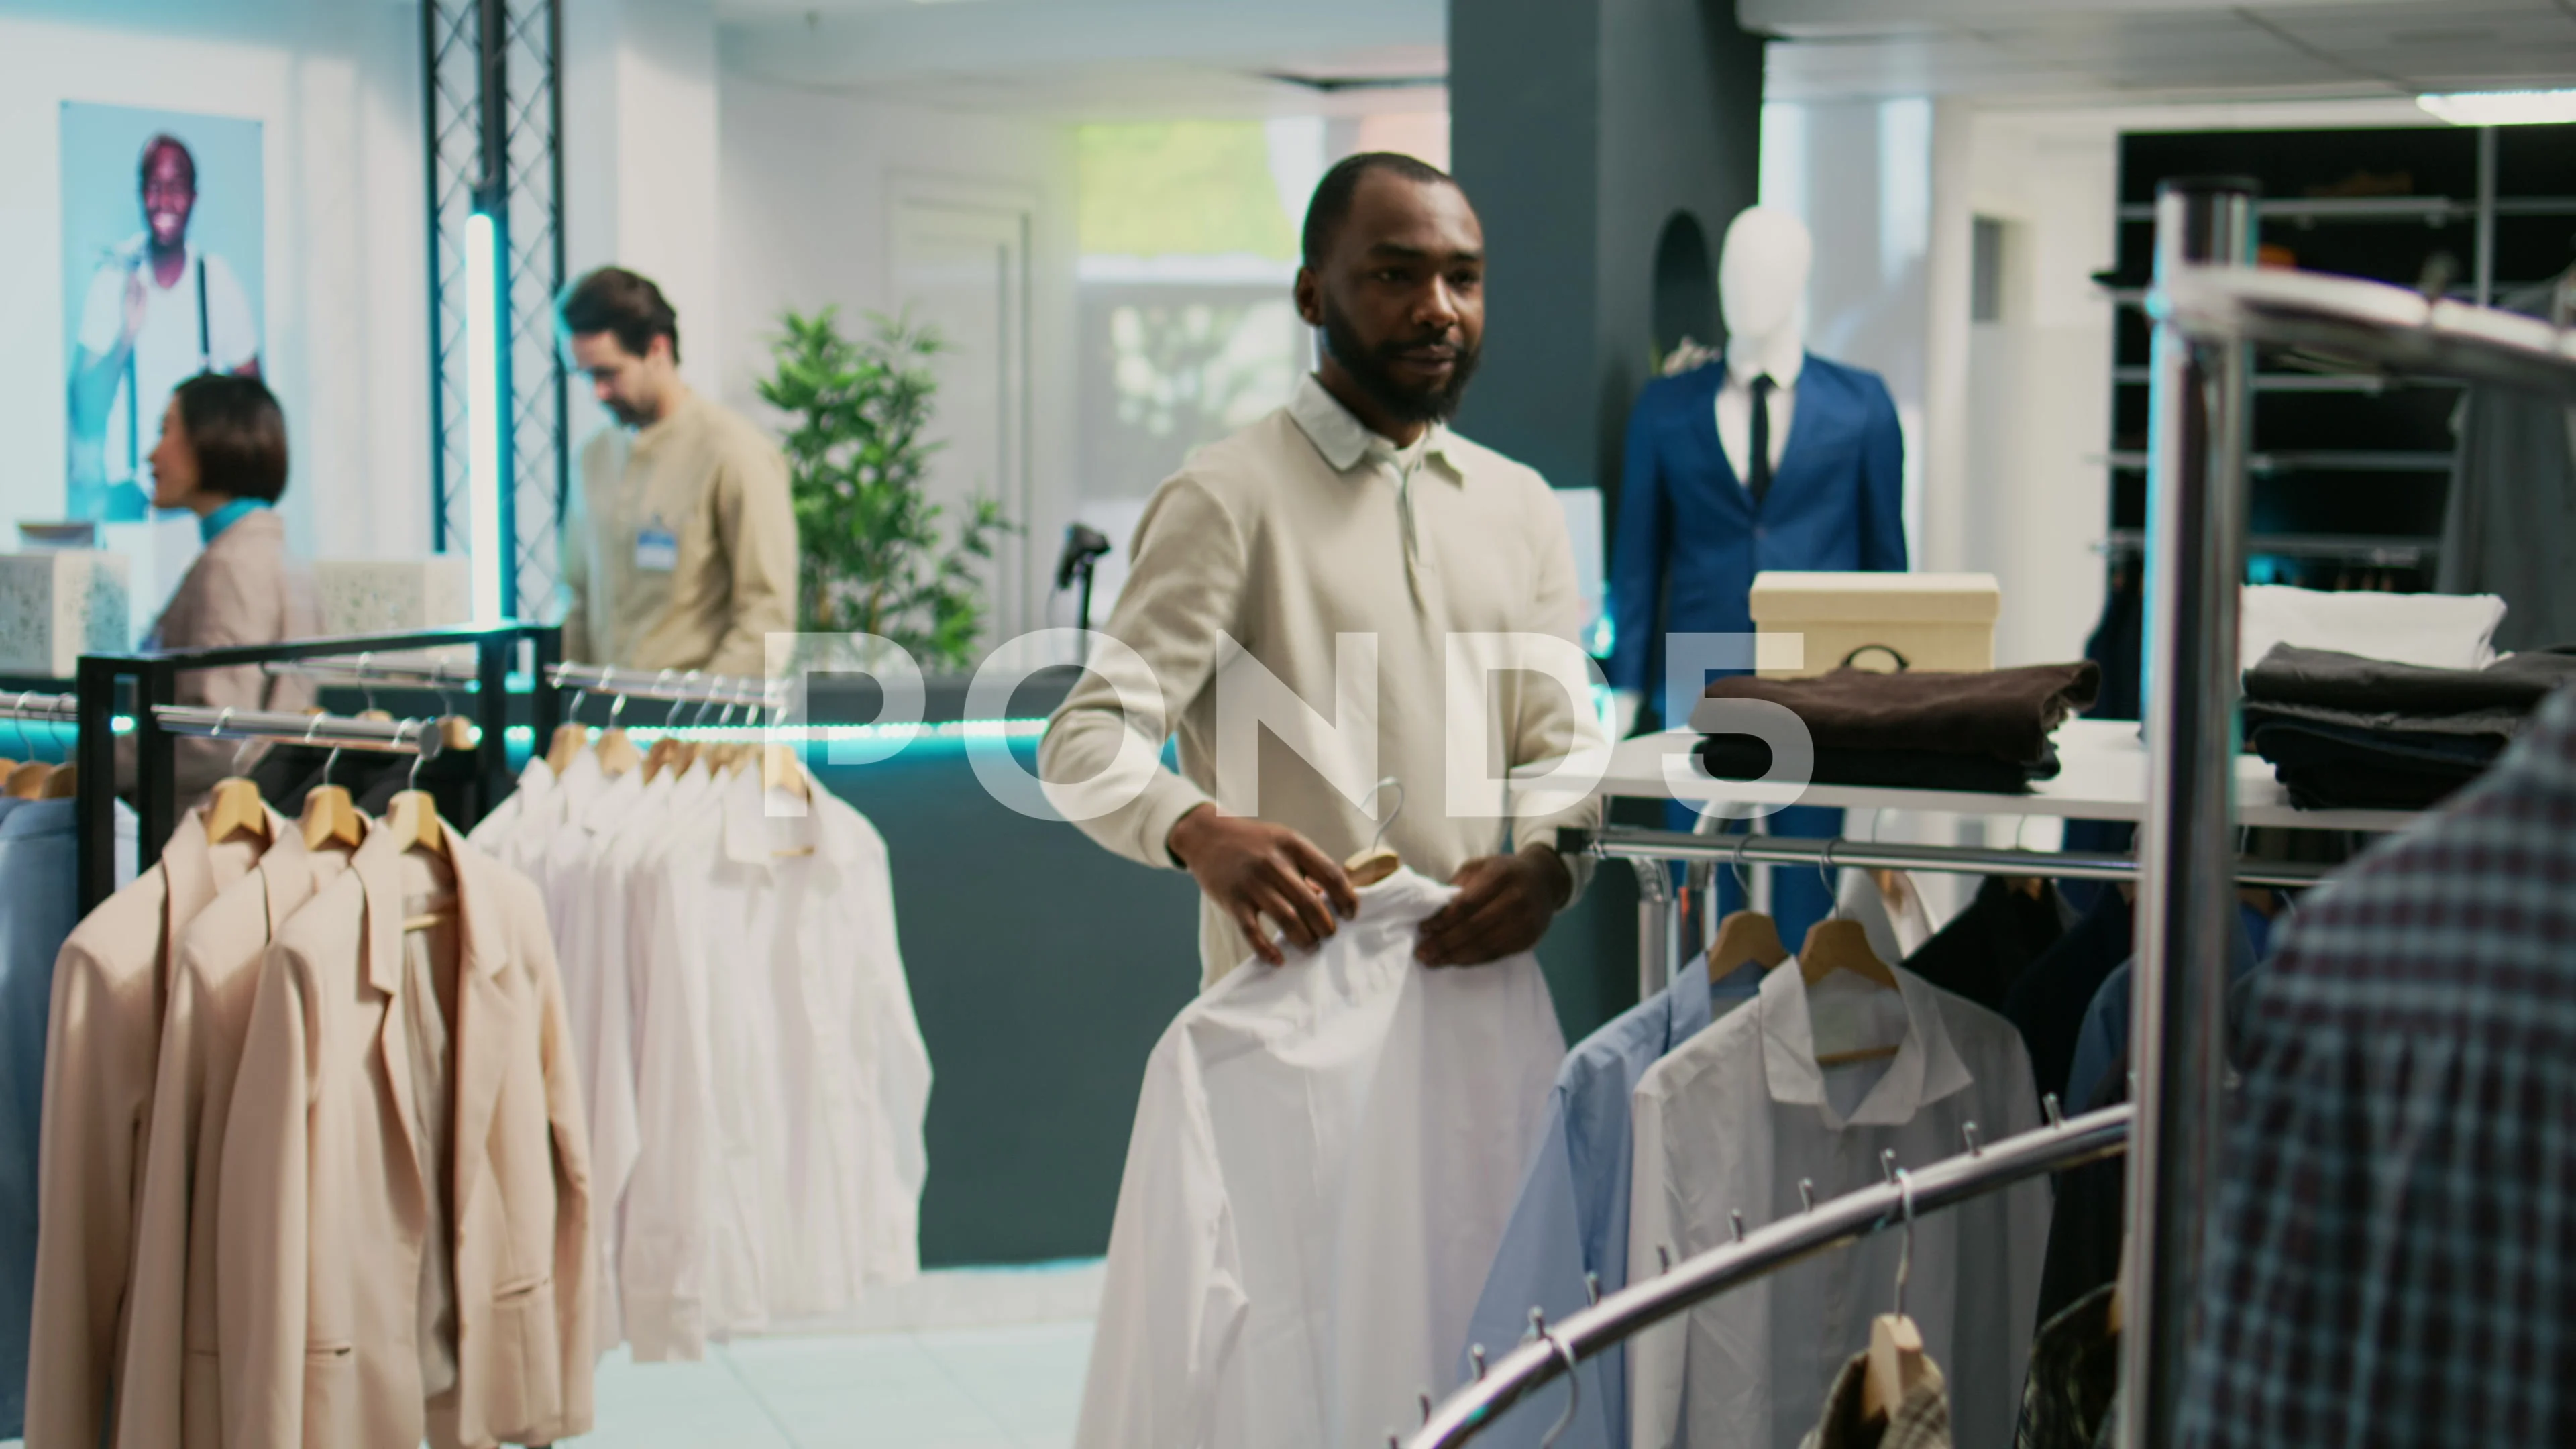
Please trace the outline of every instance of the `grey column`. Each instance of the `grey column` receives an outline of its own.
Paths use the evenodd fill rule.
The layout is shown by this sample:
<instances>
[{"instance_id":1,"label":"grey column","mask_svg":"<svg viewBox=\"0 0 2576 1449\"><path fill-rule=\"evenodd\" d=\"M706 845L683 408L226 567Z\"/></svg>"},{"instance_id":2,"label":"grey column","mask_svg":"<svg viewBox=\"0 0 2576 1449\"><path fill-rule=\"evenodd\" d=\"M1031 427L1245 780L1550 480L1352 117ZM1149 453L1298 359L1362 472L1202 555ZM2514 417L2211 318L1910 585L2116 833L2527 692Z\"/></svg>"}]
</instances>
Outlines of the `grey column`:
<instances>
[{"instance_id":1,"label":"grey column","mask_svg":"<svg viewBox=\"0 0 2576 1449\"><path fill-rule=\"evenodd\" d=\"M1453 171L1482 215L1489 253L1486 358L1458 425L1468 435L1539 469L1554 486L1605 488L1615 511L1622 435L1630 406L1648 376L1655 348L1658 246L1678 213L1696 222L1712 259L1727 221L1757 199L1763 41L1736 27L1731 0L1450 0L1449 51ZM1667 283L1666 325L1679 325L1672 302L1713 310L1714 289ZM1715 342L1713 314L1694 335Z\"/></svg>"},{"instance_id":2,"label":"grey column","mask_svg":"<svg viewBox=\"0 0 2576 1449\"><path fill-rule=\"evenodd\" d=\"M2132 1042L2136 1107L2127 1172L2129 1234L2123 1263L2122 1442L2137 1449L2172 1445L2207 1221L2213 1202L2223 1119L2225 996L2235 887L2233 770L2237 752L2238 610L2247 520L2245 470L2250 352L2243 344L2192 344L2166 324L2155 333L2151 378L2147 671L2148 800L2140 835ZM2157 279L2186 264L2252 264L2255 244L2254 183L2233 178L2165 181L2157 200Z\"/></svg>"}]
</instances>

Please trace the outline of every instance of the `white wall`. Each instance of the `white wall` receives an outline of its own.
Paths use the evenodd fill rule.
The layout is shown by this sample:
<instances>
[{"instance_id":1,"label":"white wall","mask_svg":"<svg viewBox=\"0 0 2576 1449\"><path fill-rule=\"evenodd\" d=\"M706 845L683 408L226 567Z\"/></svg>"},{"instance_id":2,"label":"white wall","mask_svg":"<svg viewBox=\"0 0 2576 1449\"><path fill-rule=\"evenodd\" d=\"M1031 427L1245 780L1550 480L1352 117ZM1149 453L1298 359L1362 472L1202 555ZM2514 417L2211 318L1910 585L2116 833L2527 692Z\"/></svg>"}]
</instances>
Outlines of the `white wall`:
<instances>
[{"instance_id":1,"label":"white wall","mask_svg":"<svg viewBox=\"0 0 2576 1449\"><path fill-rule=\"evenodd\" d=\"M223 6L170 4L0 5L0 338L0 434L12 441L0 479L0 549L15 548L14 520L62 515L66 380L61 283L60 105L80 101L236 116L263 122L267 286L263 362L289 418L292 474L284 509L298 551L335 557L428 550L426 245L417 7L387 0L228 0Z\"/></svg>"},{"instance_id":2,"label":"white wall","mask_svg":"<svg viewBox=\"0 0 2576 1449\"><path fill-rule=\"evenodd\" d=\"M1075 159L1070 128L1034 120L956 113L778 85L727 74L721 90L721 333L713 360L723 398L764 418L752 385L769 367L768 347L782 310L838 306L846 318L895 307L891 246L895 198L920 193L1021 197L1033 204L1030 256L1030 455L1033 508L1026 519L1022 598L1044 600L1059 540L1079 500L1075 426ZM1042 619L996 619L997 629L1013 633Z\"/></svg>"}]
</instances>

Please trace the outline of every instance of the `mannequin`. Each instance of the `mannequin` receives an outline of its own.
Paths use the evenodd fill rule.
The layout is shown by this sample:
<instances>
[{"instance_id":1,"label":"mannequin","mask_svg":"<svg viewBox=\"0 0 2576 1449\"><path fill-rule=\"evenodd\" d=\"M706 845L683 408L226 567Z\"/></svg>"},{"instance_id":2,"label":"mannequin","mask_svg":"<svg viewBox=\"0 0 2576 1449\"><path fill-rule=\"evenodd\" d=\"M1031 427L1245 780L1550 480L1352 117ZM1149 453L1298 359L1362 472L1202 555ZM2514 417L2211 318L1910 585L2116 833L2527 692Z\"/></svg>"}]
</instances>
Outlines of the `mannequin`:
<instances>
[{"instance_id":1,"label":"mannequin","mask_svg":"<svg viewBox=\"0 0 2576 1449\"><path fill-rule=\"evenodd\" d=\"M1893 400L1878 375L1806 352L1804 305L1814 247L1804 222L1779 208L1750 207L1727 228L1719 262L1720 306L1729 336L1720 361L1648 383L1630 417L1612 550L1610 587L1616 635L1608 676L1617 700L1620 734L1630 734L1648 705L1665 726L1683 725L1699 684L1680 680L1679 698L1665 701L1665 637L1682 633L1750 634L1749 593L1754 574L1767 570L1901 571L1908 567L1902 514L1903 440ZM1831 896L1813 872L1777 875L1772 910L1788 940L1831 910ZM1790 836L1838 833L1840 812L1793 806L1773 819L1771 829Z\"/></svg>"}]
</instances>

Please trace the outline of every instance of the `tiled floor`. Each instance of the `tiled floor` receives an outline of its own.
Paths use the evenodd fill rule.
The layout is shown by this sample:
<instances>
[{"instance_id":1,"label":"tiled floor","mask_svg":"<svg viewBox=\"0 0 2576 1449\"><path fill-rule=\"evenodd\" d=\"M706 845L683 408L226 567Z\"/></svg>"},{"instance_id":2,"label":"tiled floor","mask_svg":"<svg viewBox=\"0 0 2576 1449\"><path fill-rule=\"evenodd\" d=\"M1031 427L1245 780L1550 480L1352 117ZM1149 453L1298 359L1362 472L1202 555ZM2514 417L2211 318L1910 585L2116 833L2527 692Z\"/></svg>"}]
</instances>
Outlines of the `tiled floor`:
<instances>
[{"instance_id":1,"label":"tiled floor","mask_svg":"<svg viewBox=\"0 0 2576 1449\"><path fill-rule=\"evenodd\" d=\"M714 1348L702 1363L636 1365L621 1351L601 1363L596 1383L597 1430L574 1443L606 1449L698 1449L716 1443L739 1449L1061 1449L1070 1444L1091 1337L1089 1322L751 1340Z\"/></svg>"}]
</instances>

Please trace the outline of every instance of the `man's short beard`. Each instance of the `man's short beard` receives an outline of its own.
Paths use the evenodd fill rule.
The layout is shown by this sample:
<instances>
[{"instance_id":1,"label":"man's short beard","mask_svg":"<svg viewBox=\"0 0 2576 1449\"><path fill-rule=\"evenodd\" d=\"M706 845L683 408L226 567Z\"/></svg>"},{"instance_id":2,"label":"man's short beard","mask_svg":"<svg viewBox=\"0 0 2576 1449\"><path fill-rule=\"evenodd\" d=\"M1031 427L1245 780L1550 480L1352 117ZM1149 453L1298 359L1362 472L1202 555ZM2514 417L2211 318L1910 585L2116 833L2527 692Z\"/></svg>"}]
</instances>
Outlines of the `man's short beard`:
<instances>
[{"instance_id":1,"label":"man's short beard","mask_svg":"<svg viewBox=\"0 0 2576 1449\"><path fill-rule=\"evenodd\" d=\"M1321 299L1326 347L1371 401L1398 423L1448 423L1456 414L1481 358L1479 348L1462 343L1457 350L1451 375L1445 384L1428 390L1410 387L1398 381L1390 366L1391 358L1409 348L1423 344L1424 339L1406 339L1372 350L1359 336L1350 321L1328 295Z\"/></svg>"}]
</instances>

